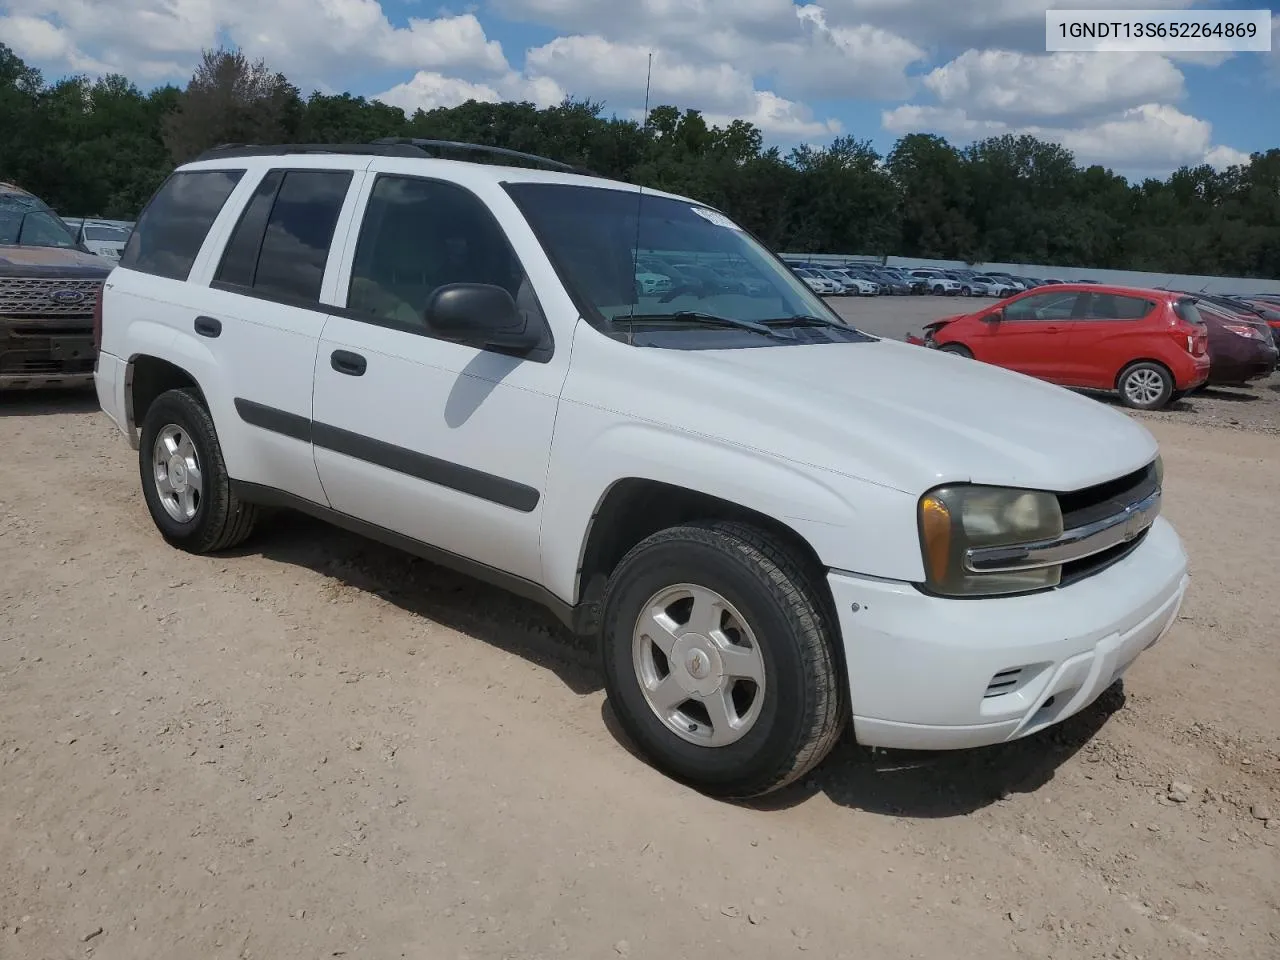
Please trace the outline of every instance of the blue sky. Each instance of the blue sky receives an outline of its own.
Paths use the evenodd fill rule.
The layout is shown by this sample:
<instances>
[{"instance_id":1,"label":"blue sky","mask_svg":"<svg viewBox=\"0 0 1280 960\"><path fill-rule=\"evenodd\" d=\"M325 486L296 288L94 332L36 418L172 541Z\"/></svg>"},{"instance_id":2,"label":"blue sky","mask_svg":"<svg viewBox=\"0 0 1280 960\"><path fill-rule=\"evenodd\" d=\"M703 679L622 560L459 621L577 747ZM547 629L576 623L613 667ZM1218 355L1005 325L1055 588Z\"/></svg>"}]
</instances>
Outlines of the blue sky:
<instances>
[{"instance_id":1,"label":"blue sky","mask_svg":"<svg viewBox=\"0 0 1280 960\"><path fill-rule=\"evenodd\" d=\"M715 122L745 117L760 126L771 144L824 143L840 133L870 139L884 151L906 132L937 132L958 143L1005 132L1028 132L1065 144L1082 162L1103 163L1131 177L1163 176L1180 165L1207 162L1219 167L1244 161L1250 152L1280 146L1280 53L1174 56L1146 53L1045 54L1043 0L821 0L813 3L773 0L500 0L445 6L428 0L49 0L0 0L0 39L52 78L72 73L123 72L142 87L187 78L204 47L232 43L284 72L302 88L362 93L411 110L478 100L527 99L546 105L568 95L603 101L611 113L637 117L642 108L647 54L655 52L653 102L700 108ZM1089 0L1072 0L1069 7L1128 7ZM1182 0L1145 0L1148 6L1184 8Z\"/></svg>"}]
</instances>

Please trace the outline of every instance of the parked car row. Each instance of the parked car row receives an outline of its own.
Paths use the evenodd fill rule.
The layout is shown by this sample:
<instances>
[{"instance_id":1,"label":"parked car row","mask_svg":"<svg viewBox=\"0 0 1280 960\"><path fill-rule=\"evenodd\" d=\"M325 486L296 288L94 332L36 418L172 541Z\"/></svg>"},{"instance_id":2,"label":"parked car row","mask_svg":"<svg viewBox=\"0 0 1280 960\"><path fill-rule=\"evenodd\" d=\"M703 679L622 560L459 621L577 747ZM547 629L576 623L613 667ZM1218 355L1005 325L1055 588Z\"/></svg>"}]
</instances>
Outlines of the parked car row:
<instances>
[{"instance_id":1,"label":"parked car row","mask_svg":"<svg viewBox=\"0 0 1280 960\"><path fill-rule=\"evenodd\" d=\"M783 259L817 292L832 296L861 295L898 295L921 294L949 296L1002 298L1040 287L1063 284L1067 281L1054 278L1042 279L991 271L983 272L966 268L945 269L924 267L916 268L895 267L863 261L847 261L843 263L820 262L789 255Z\"/></svg>"},{"instance_id":2,"label":"parked car row","mask_svg":"<svg viewBox=\"0 0 1280 960\"><path fill-rule=\"evenodd\" d=\"M71 231L77 242L93 254L115 261L119 260L134 225L132 221L122 221L88 218L75 218L61 217L63 221Z\"/></svg>"},{"instance_id":3,"label":"parked car row","mask_svg":"<svg viewBox=\"0 0 1280 960\"><path fill-rule=\"evenodd\" d=\"M1206 297L1181 291L1139 289L1079 283L1047 286L1020 293L975 312L942 318L925 326L925 337L907 339L963 358L979 360L1068 387L1116 392L1127 406L1145 410L1159 409L1206 384L1241 385L1274 373L1280 353L1267 322L1235 307L1231 298Z\"/></svg>"}]
</instances>

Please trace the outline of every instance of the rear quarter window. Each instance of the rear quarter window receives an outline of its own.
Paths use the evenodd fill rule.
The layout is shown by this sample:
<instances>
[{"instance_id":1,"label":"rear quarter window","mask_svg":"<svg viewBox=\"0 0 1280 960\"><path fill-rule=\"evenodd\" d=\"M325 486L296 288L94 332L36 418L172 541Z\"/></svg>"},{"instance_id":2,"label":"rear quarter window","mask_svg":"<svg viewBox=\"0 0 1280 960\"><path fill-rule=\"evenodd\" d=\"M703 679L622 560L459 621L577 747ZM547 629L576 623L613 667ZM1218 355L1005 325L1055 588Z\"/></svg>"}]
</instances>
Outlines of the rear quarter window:
<instances>
[{"instance_id":1,"label":"rear quarter window","mask_svg":"<svg viewBox=\"0 0 1280 960\"><path fill-rule=\"evenodd\" d=\"M1194 301L1190 300L1180 300L1175 303L1174 307L1174 311L1177 316L1185 322L1195 325L1204 325L1204 320Z\"/></svg>"},{"instance_id":2,"label":"rear quarter window","mask_svg":"<svg viewBox=\"0 0 1280 960\"><path fill-rule=\"evenodd\" d=\"M213 223L245 171L233 170L177 171L167 179L141 214L121 257L120 267L177 280L186 280Z\"/></svg>"}]
</instances>

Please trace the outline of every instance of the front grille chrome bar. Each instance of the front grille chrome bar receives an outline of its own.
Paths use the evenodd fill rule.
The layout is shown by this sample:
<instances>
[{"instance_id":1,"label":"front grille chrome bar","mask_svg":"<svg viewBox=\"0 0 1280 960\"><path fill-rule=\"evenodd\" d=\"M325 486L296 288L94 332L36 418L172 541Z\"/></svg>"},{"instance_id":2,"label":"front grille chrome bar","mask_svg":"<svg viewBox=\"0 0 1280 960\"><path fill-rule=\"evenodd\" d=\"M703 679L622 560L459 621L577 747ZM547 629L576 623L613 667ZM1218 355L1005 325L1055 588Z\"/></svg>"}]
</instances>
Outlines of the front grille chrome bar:
<instances>
[{"instance_id":1,"label":"front grille chrome bar","mask_svg":"<svg viewBox=\"0 0 1280 960\"><path fill-rule=\"evenodd\" d=\"M1065 532L1057 538L1021 544L973 548L967 549L964 559L965 570L975 574L1006 573L1047 568L1085 559L1137 539L1154 523L1161 509L1161 491L1157 489L1142 500L1125 507L1123 511Z\"/></svg>"}]
</instances>

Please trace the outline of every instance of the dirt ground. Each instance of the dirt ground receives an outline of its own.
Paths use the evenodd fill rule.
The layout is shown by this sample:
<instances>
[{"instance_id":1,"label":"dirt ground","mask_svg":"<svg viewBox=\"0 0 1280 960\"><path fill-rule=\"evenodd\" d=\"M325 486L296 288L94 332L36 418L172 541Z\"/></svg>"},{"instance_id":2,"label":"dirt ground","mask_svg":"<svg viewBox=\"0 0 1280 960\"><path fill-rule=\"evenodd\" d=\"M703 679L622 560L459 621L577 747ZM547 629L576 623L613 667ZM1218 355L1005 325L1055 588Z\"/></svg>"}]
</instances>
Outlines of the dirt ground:
<instances>
[{"instance_id":1,"label":"dirt ground","mask_svg":"<svg viewBox=\"0 0 1280 960\"><path fill-rule=\"evenodd\" d=\"M593 660L536 608L456 575L302 518L280 516L233 555L197 559L165 547L145 514L134 455L88 397L0 397L0 958L232 958L653 958L810 956L834 958L1271 958L1280 956L1280 678L1275 629L1280 435L1182 422L1172 414L1148 420L1167 459L1167 511L1187 543L1195 580L1179 624L1128 675L1126 688L1050 733L1001 748L929 757L875 753L844 743L810 779L759 805L712 802L653 773L619 741Z\"/></svg>"}]
</instances>

